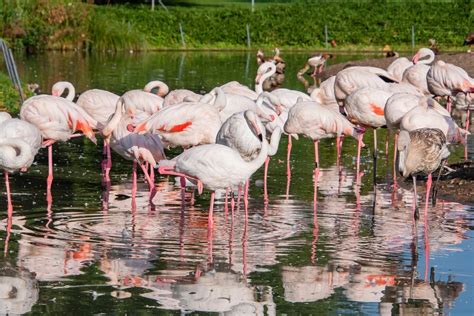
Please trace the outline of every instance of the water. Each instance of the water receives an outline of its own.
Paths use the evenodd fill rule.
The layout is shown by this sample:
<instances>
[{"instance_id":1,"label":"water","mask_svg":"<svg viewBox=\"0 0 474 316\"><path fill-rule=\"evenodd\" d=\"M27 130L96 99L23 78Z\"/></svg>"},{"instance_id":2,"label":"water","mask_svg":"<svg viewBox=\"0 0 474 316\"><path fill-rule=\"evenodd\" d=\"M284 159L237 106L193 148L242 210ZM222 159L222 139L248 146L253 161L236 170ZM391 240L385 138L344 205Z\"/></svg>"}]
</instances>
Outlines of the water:
<instances>
[{"instance_id":1,"label":"water","mask_svg":"<svg viewBox=\"0 0 474 316\"><path fill-rule=\"evenodd\" d=\"M173 178L157 177L158 195L148 204L148 187L141 178L135 205L131 198L131 163L114 154L110 188L103 188L100 179L101 146L97 147L87 140L78 139L54 145L55 176L52 189L53 201L49 206L46 200L47 151L42 149L29 172L11 176L14 212L10 222L4 212L0 213L0 300L0 313L44 313L65 314L74 311L80 314L106 313L179 314L184 311L242 314L363 314L371 315L408 314L473 314L473 206L442 200L414 225L411 214L413 198L410 183L399 180L397 190L393 190L391 170L384 152L385 131L379 131L379 157L375 188L373 184L372 149L363 150L362 169L364 174L359 180L355 173L356 142L353 138L344 140L341 168L336 165L334 140L320 141L321 169L316 190L313 179L313 145L308 139L293 141L291 182L286 177L286 139L282 140L278 154L271 160L269 174L269 204L263 204L262 169L251 178L248 222L244 220L243 202L237 205L234 214L226 207L222 196L217 200L214 216L215 226L210 240L207 228L208 192L196 197L194 205L190 203L191 193L187 191L185 203ZM90 55L54 52L35 56L18 56L20 75L24 81L37 83L47 92L55 81L66 79L72 81L80 92L92 87L108 89L117 93L142 86L151 79L165 80L173 88L187 87L197 91L208 91L214 86L234 79L251 86L256 68L254 56L246 53L211 52ZM284 54L288 64L286 86L301 90L303 86L292 76L304 62L306 53ZM450 162L461 161L463 148L453 147ZM364 56L337 56L335 63ZM372 144L371 133L366 134L365 144ZM0 209L7 209L3 193ZM389 147L389 162L393 150ZM172 151L170 158L180 151Z\"/></svg>"}]
</instances>

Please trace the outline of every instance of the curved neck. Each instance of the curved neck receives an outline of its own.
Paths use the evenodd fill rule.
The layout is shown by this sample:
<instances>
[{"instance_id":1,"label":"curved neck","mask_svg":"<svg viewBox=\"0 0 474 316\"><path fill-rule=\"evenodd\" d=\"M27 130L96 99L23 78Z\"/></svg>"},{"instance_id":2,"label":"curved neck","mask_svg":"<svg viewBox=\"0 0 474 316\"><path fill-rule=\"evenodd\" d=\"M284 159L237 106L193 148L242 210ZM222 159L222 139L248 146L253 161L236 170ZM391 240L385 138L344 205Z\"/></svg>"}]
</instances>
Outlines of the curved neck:
<instances>
[{"instance_id":1,"label":"curved neck","mask_svg":"<svg viewBox=\"0 0 474 316\"><path fill-rule=\"evenodd\" d=\"M213 92L215 95L216 96L213 104L219 112L223 110L226 107L227 103L227 98L224 91L219 87L213 89Z\"/></svg>"},{"instance_id":2,"label":"curved neck","mask_svg":"<svg viewBox=\"0 0 474 316\"><path fill-rule=\"evenodd\" d=\"M268 63L268 64L267 66L270 67L266 72L261 75L257 74L257 78L255 86L255 92L257 92L259 94L263 92L263 82L270 77L276 72L276 66L272 63ZM261 67L264 65L266 65L267 63L263 63Z\"/></svg>"},{"instance_id":3,"label":"curved neck","mask_svg":"<svg viewBox=\"0 0 474 316\"><path fill-rule=\"evenodd\" d=\"M433 51L431 50L427 50L425 55L422 57L426 56L430 57L427 59L419 60L419 62L418 63L427 65L432 63L435 59L435 55Z\"/></svg>"},{"instance_id":4,"label":"curved neck","mask_svg":"<svg viewBox=\"0 0 474 316\"><path fill-rule=\"evenodd\" d=\"M143 90L146 92L151 92L154 88L158 88L158 92L156 93L157 95L162 97L169 93L169 88L164 82L160 81L152 81L148 83L147 83L144 88Z\"/></svg>"},{"instance_id":5,"label":"curved neck","mask_svg":"<svg viewBox=\"0 0 474 316\"><path fill-rule=\"evenodd\" d=\"M282 131L280 127L278 125L273 132L271 136L268 152L268 156L274 156L277 152L279 145L279 144L281 137Z\"/></svg>"},{"instance_id":6,"label":"curved neck","mask_svg":"<svg viewBox=\"0 0 474 316\"><path fill-rule=\"evenodd\" d=\"M262 141L262 146L260 151L258 155L255 159L248 162L246 162L250 169L255 170L252 172L254 172L263 165L268 155L269 145L266 139L264 137Z\"/></svg>"},{"instance_id":7,"label":"curved neck","mask_svg":"<svg viewBox=\"0 0 474 316\"><path fill-rule=\"evenodd\" d=\"M105 127L101 131L104 137L108 138L117 127L122 118L122 114L124 105L124 101L123 98L119 98L119 99L116 104L116 108L114 113L113 115L110 119Z\"/></svg>"},{"instance_id":8,"label":"curved neck","mask_svg":"<svg viewBox=\"0 0 474 316\"><path fill-rule=\"evenodd\" d=\"M60 97L66 89L68 90L68 94L65 98L68 100L72 102L74 100L75 94L75 89L72 83L65 81L61 81L56 83L55 83L52 88L52 95L55 96Z\"/></svg>"},{"instance_id":9,"label":"curved neck","mask_svg":"<svg viewBox=\"0 0 474 316\"><path fill-rule=\"evenodd\" d=\"M7 170L12 171L27 167L28 162L33 160L32 157L33 153L30 145L29 145L24 141L18 138L12 139L0 139L0 165L4 167Z\"/></svg>"}]
</instances>

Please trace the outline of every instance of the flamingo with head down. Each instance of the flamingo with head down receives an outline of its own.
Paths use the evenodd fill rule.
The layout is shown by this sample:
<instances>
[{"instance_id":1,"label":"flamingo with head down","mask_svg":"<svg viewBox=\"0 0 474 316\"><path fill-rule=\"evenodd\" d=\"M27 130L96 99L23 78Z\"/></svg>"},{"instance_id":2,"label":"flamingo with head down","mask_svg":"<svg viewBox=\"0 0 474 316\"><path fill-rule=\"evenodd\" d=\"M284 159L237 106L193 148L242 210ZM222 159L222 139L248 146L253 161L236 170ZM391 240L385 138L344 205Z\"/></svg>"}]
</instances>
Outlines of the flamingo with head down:
<instances>
[{"instance_id":1,"label":"flamingo with head down","mask_svg":"<svg viewBox=\"0 0 474 316\"><path fill-rule=\"evenodd\" d=\"M150 134L140 135L132 132L130 125L133 125L133 119L127 115L125 108L125 100L121 97L117 102L115 112L107 124L102 131L106 142L110 144L111 148L124 158L133 161L132 192L132 197L135 197L137 188L136 179L136 168L138 163L142 169L149 185L150 193L150 202L156 193L154 184L153 175L149 175L143 163L149 163L152 167L156 166L157 161L166 159L164 151L163 145L158 135Z\"/></svg>"},{"instance_id":2,"label":"flamingo with head down","mask_svg":"<svg viewBox=\"0 0 474 316\"><path fill-rule=\"evenodd\" d=\"M8 113L4 112L0 112L0 166L4 171L5 181L7 194L8 214L10 216L13 209L10 190L9 179L9 174L18 171L26 171L26 169L30 167L34 160L34 158L42 144L42 137L39 129L35 126L25 121L17 119L12 119Z\"/></svg>"},{"instance_id":3,"label":"flamingo with head down","mask_svg":"<svg viewBox=\"0 0 474 316\"><path fill-rule=\"evenodd\" d=\"M428 88L427 81L427 74L430 68L430 64L434 61L435 55L433 51L428 48L422 48L413 56L412 61L413 65L406 69L403 74L402 78L402 82L408 83L418 88L425 95L429 95L431 94Z\"/></svg>"},{"instance_id":4,"label":"flamingo with head down","mask_svg":"<svg viewBox=\"0 0 474 316\"><path fill-rule=\"evenodd\" d=\"M169 88L164 82L158 81L151 81L146 84L143 90L138 89L126 91L122 96L124 101L128 115L132 118L136 115L141 116L141 113L145 113L146 115L150 116L157 112L163 108L164 99L163 97L169 92ZM155 94L152 93L152 90L158 88L158 92Z\"/></svg>"}]
</instances>

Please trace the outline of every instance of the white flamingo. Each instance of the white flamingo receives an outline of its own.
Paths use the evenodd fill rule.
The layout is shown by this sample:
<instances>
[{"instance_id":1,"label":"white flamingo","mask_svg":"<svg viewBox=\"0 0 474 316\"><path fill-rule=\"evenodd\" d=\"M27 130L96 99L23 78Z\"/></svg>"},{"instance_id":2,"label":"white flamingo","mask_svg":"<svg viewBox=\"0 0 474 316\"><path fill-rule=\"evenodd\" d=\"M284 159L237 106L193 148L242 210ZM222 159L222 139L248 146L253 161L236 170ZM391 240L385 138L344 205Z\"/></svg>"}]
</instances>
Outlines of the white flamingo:
<instances>
[{"instance_id":1,"label":"white flamingo","mask_svg":"<svg viewBox=\"0 0 474 316\"><path fill-rule=\"evenodd\" d=\"M164 149L160 139L157 135L152 134L140 135L130 131L130 124L133 124L133 119L126 114L125 105L125 100L121 98L117 103L115 112L108 123L104 128L102 132L106 142L110 143L111 148L124 158L133 162L132 196L135 197L136 191L136 171L137 163L140 165L148 182L150 190L150 202L156 193L153 179L153 175L149 175L142 163L149 163L153 168L159 160L165 159Z\"/></svg>"},{"instance_id":2,"label":"white flamingo","mask_svg":"<svg viewBox=\"0 0 474 316\"><path fill-rule=\"evenodd\" d=\"M8 172L12 173L18 171L26 171L26 169L30 167L34 160L34 158L42 144L42 138L41 133L37 127L25 121L17 119L12 119L8 113L0 112L0 166L4 171L5 181L7 193L8 213L10 216L13 209L10 192L9 177Z\"/></svg>"},{"instance_id":3,"label":"white flamingo","mask_svg":"<svg viewBox=\"0 0 474 316\"><path fill-rule=\"evenodd\" d=\"M433 51L427 48L422 48L413 56L412 61L414 65L406 69L403 74L402 81L410 84L420 89L421 92L425 95L429 95L431 94L428 88L427 83L427 74L430 68L429 64L433 62L435 58L435 55ZM428 60L423 58L428 57Z\"/></svg>"}]
</instances>

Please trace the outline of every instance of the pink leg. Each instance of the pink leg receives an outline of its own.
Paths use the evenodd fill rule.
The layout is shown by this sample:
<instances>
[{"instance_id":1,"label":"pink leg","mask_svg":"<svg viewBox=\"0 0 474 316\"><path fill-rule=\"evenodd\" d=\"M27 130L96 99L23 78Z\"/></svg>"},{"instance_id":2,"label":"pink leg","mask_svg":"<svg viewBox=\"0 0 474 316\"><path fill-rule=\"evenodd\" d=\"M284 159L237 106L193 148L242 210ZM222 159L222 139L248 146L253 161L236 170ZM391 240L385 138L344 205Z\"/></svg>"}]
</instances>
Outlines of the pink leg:
<instances>
[{"instance_id":1,"label":"pink leg","mask_svg":"<svg viewBox=\"0 0 474 316\"><path fill-rule=\"evenodd\" d=\"M249 185L249 181L248 179L245 185L244 192L244 203L245 221L249 220L248 219L248 195Z\"/></svg>"},{"instance_id":2,"label":"pink leg","mask_svg":"<svg viewBox=\"0 0 474 316\"><path fill-rule=\"evenodd\" d=\"M154 182L149 175L148 172L147 168L141 164L140 165L140 166L149 185L150 195L149 200L151 201L156 194L156 190Z\"/></svg>"},{"instance_id":3,"label":"pink leg","mask_svg":"<svg viewBox=\"0 0 474 316\"><path fill-rule=\"evenodd\" d=\"M231 210L232 222L234 217L235 202L234 198L234 194L232 191L231 200Z\"/></svg>"},{"instance_id":4,"label":"pink leg","mask_svg":"<svg viewBox=\"0 0 474 316\"><path fill-rule=\"evenodd\" d=\"M396 171L396 161L397 157L398 143L398 132L396 132L394 136L394 144L393 161L393 174L394 182L396 182L396 176L397 178Z\"/></svg>"},{"instance_id":5,"label":"pink leg","mask_svg":"<svg viewBox=\"0 0 474 316\"><path fill-rule=\"evenodd\" d=\"M214 190L211 194L211 198L209 211L208 218L208 229L212 231L213 223L214 223L213 218L213 211L214 205L215 193Z\"/></svg>"},{"instance_id":6,"label":"pink leg","mask_svg":"<svg viewBox=\"0 0 474 316\"><path fill-rule=\"evenodd\" d=\"M319 153L318 146L319 148L318 144L319 142L318 140L314 140L315 157L315 167L319 169Z\"/></svg>"},{"instance_id":7,"label":"pink leg","mask_svg":"<svg viewBox=\"0 0 474 316\"><path fill-rule=\"evenodd\" d=\"M208 220L208 263L211 264L213 263L213 212L213 208L214 204L215 192L211 192L211 198L209 211Z\"/></svg>"},{"instance_id":8,"label":"pink leg","mask_svg":"<svg viewBox=\"0 0 474 316\"><path fill-rule=\"evenodd\" d=\"M357 159L357 165L356 169L357 175L359 174L360 170L360 158L362 143L363 135L362 133L358 135L358 142Z\"/></svg>"},{"instance_id":9,"label":"pink leg","mask_svg":"<svg viewBox=\"0 0 474 316\"><path fill-rule=\"evenodd\" d=\"M390 133L387 131L386 137L385 148L386 161L388 161L389 149L389 137Z\"/></svg>"},{"instance_id":10,"label":"pink leg","mask_svg":"<svg viewBox=\"0 0 474 316\"><path fill-rule=\"evenodd\" d=\"M132 200L135 200L136 196L137 186L137 163L134 159L133 163L132 172Z\"/></svg>"},{"instance_id":11,"label":"pink leg","mask_svg":"<svg viewBox=\"0 0 474 316\"><path fill-rule=\"evenodd\" d=\"M417 203L417 198L416 181L416 176L412 176L413 182L414 193L413 202L413 218L417 219L418 215L417 217L418 208Z\"/></svg>"},{"instance_id":12,"label":"pink leg","mask_svg":"<svg viewBox=\"0 0 474 316\"><path fill-rule=\"evenodd\" d=\"M267 183L268 167L270 159L270 155L269 157L268 155L265 161L264 170L264 202L265 204L268 203L268 196L267 187Z\"/></svg>"},{"instance_id":13,"label":"pink leg","mask_svg":"<svg viewBox=\"0 0 474 316\"><path fill-rule=\"evenodd\" d=\"M290 159L291 154L292 142L291 135L288 135L288 139L287 156L287 175L290 176L291 176Z\"/></svg>"},{"instance_id":14,"label":"pink leg","mask_svg":"<svg viewBox=\"0 0 474 316\"><path fill-rule=\"evenodd\" d=\"M228 198L229 188L226 188L225 197L225 204L224 206L225 218L227 222L228 210Z\"/></svg>"},{"instance_id":15,"label":"pink leg","mask_svg":"<svg viewBox=\"0 0 474 316\"><path fill-rule=\"evenodd\" d=\"M447 110L451 115L452 107L452 101L450 96L448 96L447 101Z\"/></svg>"},{"instance_id":16,"label":"pink leg","mask_svg":"<svg viewBox=\"0 0 474 316\"><path fill-rule=\"evenodd\" d=\"M432 181L432 177L431 173L429 173L427 181L426 186L426 192L424 216L424 230L425 252L425 274L424 278L426 282L428 280L429 262L430 249L429 245L428 226L428 203Z\"/></svg>"},{"instance_id":17,"label":"pink leg","mask_svg":"<svg viewBox=\"0 0 474 316\"><path fill-rule=\"evenodd\" d=\"M338 135L336 138L336 145L337 155L337 159L336 166L339 166L340 164L341 148L341 144L342 140L341 136Z\"/></svg>"},{"instance_id":18,"label":"pink leg","mask_svg":"<svg viewBox=\"0 0 474 316\"><path fill-rule=\"evenodd\" d=\"M313 207L313 241L311 247L311 262L314 264L316 261L316 246L318 238L318 230L319 228L317 218L317 197L318 183L319 171L317 171L316 173L315 171L314 186Z\"/></svg>"},{"instance_id":19,"label":"pink leg","mask_svg":"<svg viewBox=\"0 0 474 316\"><path fill-rule=\"evenodd\" d=\"M467 115L465 124L465 128L468 132L469 131L470 123L470 111L469 106L467 110ZM468 159L467 136L466 134L466 138L464 146L464 157L466 161Z\"/></svg>"},{"instance_id":20,"label":"pink leg","mask_svg":"<svg viewBox=\"0 0 474 316\"><path fill-rule=\"evenodd\" d=\"M9 175L7 171L5 170L4 172L6 189L7 193L7 213L8 217L10 217L12 216L13 208L12 204L10 187L9 180Z\"/></svg>"},{"instance_id":21,"label":"pink leg","mask_svg":"<svg viewBox=\"0 0 474 316\"><path fill-rule=\"evenodd\" d=\"M49 168L47 180L47 199L48 203L51 203L52 201L51 189L53 178L53 170L52 145L51 145L49 146L48 147L48 164Z\"/></svg>"}]
</instances>

